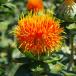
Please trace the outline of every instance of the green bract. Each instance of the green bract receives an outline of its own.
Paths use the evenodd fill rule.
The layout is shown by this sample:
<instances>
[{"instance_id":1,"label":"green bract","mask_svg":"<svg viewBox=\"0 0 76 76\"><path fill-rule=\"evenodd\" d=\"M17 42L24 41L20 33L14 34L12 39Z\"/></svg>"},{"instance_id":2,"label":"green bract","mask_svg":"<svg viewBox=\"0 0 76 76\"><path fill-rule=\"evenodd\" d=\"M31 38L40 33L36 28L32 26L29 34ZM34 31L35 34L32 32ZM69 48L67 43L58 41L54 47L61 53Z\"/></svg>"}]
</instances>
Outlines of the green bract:
<instances>
[{"instance_id":1,"label":"green bract","mask_svg":"<svg viewBox=\"0 0 76 76\"><path fill-rule=\"evenodd\" d=\"M59 8L57 12L57 16L62 19L68 22L76 22L76 3L75 2L71 5L64 4L66 3L64 2Z\"/></svg>"}]
</instances>

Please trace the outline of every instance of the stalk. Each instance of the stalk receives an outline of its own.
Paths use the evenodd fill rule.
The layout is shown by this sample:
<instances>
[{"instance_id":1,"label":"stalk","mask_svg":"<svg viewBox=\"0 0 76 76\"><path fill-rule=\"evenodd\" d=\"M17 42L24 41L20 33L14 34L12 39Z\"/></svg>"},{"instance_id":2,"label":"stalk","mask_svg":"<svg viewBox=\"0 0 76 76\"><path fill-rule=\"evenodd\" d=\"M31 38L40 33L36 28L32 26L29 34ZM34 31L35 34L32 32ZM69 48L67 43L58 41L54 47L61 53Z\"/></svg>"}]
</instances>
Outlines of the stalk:
<instances>
[{"instance_id":1,"label":"stalk","mask_svg":"<svg viewBox=\"0 0 76 76\"><path fill-rule=\"evenodd\" d=\"M74 62L74 46L73 46L74 34L72 34L70 38L71 48L71 52L70 59L67 69L67 71L71 71L70 70Z\"/></svg>"}]
</instances>

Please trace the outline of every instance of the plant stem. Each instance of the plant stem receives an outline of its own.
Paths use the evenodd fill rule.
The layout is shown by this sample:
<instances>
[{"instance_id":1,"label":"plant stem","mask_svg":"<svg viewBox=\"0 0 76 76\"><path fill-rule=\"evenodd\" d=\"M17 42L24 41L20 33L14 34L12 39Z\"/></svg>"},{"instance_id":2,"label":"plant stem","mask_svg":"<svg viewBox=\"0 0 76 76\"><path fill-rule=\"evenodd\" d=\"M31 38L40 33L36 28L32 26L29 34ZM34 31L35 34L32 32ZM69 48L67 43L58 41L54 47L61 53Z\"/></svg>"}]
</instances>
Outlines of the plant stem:
<instances>
[{"instance_id":1,"label":"plant stem","mask_svg":"<svg viewBox=\"0 0 76 76\"><path fill-rule=\"evenodd\" d=\"M2 31L2 41L5 37L5 33L6 32Z\"/></svg>"},{"instance_id":2,"label":"plant stem","mask_svg":"<svg viewBox=\"0 0 76 76\"><path fill-rule=\"evenodd\" d=\"M67 69L67 71L71 71L70 70L74 61L73 58L74 60L74 46L73 46L74 34L72 34L70 38L71 48L71 52L70 59Z\"/></svg>"}]
</instances>

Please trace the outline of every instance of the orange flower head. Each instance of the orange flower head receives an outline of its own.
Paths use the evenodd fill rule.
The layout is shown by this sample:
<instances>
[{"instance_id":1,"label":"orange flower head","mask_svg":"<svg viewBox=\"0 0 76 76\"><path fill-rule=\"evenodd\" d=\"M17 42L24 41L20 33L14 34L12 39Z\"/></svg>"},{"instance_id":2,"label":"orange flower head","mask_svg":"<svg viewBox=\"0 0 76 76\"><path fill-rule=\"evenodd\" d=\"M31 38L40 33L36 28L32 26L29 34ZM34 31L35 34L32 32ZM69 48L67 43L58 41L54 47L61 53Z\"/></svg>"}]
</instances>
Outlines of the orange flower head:
<instances>
[{"instance_id":1,"label":"orange flower head","mask_svg":"<svg viewBox=\"0 0 76 76\"><path fill-rule=\"evenodd\" d=\"M27 6L28 10L36 12L43 10L43 4L42 0L28 0Z\"/></svg>"},{"instance_id":2,"label":"orange flower head","mask_svg":"<svg viewBox=\"0 0 76 76\"><path fill-rule=\"evenodd\" d=\"M56 20L52 18L48 15L39 15L36 14L32 15L28 15L25 17L21 18L18 22L18 24L16 28L15 33L17 40L19 44L19 48L21 48L25 54L26 50L28 52L30 52L34 55L41 55L49 52L50 53L58 49L59 47L60 49L61 43L62 38L63 40L63 36L60 34L64 31L62 30L64 29L60 28L59 23L59 21L54 21Z\"/></svg>"},{"instance_id":3,"label":"orange flower head","mask_svg":"<svg viewBox=\"0 0 76 76\"><path fill-rule=\"evenodd\" d=\"M74 0L64 0L65 4L68 5L73 5L74 4Z\"/></svg>"}]
</instances>

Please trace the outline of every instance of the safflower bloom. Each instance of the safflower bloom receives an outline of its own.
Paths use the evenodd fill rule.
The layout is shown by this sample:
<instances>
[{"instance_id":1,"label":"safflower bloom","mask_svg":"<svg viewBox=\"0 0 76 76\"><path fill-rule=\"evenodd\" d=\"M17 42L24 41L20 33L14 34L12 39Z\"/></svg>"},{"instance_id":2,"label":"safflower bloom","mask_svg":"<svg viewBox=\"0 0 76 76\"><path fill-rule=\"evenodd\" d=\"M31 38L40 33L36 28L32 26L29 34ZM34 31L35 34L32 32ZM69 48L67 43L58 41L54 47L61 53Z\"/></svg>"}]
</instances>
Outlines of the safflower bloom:
<instances>
[{"instance_id":1,"label":"safflower bloom","mask_svg":"<svg viewBox=\"0 0 76 76\"><path fill-rule=\"evenodd\" d=\"M34 55L40 55L45 54L49 52L49 53L53 52L59 48L61 47L61 41L63 38L64 37L60 34L63 32L63 28L60 28L60 26L59 21L54 21L56 20L52 18L48 15L38 15L35 14L31 15L27 15L26 17L22 17L18 22L18 24L15 30L15 34L17 39L17 41L19 44L19 48L20 48L24 51L22 51L23 53L28 52L30 52Z\"/></svg>"},{"instance_id":2,"label":"safflower bloom","mask_svg":"<svg viewBox=\"0 0 76 76\"><path fill-rule=\"evenodd\" d=\"M28 0L27 5L27 9L31 11L36 12L43 10L43 4L42 0Z\"/></svg>"}]
</instances>

